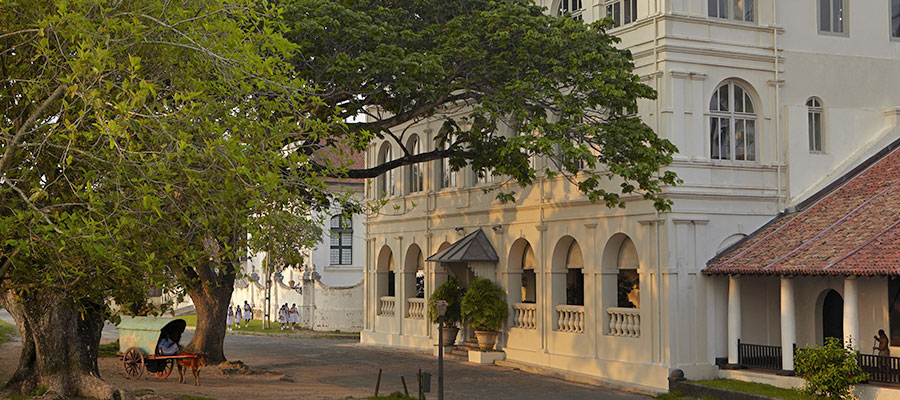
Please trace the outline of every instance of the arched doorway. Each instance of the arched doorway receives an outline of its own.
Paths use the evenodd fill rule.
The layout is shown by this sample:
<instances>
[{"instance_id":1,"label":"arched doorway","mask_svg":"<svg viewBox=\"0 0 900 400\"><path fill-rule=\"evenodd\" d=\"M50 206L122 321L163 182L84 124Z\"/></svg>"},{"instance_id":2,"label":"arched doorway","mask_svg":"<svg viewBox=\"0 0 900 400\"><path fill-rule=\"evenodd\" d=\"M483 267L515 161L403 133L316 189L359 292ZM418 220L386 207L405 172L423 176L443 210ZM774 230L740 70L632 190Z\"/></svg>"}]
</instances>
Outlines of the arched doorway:
<instances>
[{"instance_id":1,"label":"arched doorway","mask_svg":"<svg viewBox=\"0 0 900 400\"><path fill-rule=\"evenodd\" d=\"M843 341L843 300L839 293L833 289L828 291L825 296L822 307L822 331L823 335L822 342L824 344L826 338L833 337Z\"/></svg>"}]
</instances>

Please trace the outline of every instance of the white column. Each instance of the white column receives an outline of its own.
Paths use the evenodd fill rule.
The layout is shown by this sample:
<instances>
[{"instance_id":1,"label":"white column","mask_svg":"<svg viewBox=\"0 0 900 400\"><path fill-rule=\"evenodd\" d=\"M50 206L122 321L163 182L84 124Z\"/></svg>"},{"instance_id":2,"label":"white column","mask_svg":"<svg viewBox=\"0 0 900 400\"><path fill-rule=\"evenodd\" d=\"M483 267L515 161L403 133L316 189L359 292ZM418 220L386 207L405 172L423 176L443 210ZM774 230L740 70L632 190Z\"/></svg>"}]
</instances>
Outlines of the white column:
<instances>
[{"instance_id":1,"label":"white column","mask_svg":"<svg viewBox=\"0 0 900 400\"><path fill-rule=\"evenodd\" d=\"M843 322L844 340L846 345L852 339L852 345L855 350L859 350L860 345L858 306L858 296L857 279L853 276L847 276L844 282L844 301Z\"/></svg>"},{"instance_id":2,"label":"white column","mask_svg":"<svg viewBox=\"0 0 900 400\"><path fill-rule=\"evenodd\" d=\"M738 340L740 339L741 325L741 309L740 286L740 279L736 276L729 276L728 307L728 363L733 365L738 364Z\"/></svg>"},{"instance_id":3,"label":"white column","mask_svg":"<svg viewBox=\"0 0 900 400\"><path fill-rule=\"evenodd\" d=\"M781 277L781 290L780 294L781 300L781 335L782 357L782 370L791 371L794 369L793 360L793 347L796 342L795 309L793 278Z\"/></svg>"}]
</instances>

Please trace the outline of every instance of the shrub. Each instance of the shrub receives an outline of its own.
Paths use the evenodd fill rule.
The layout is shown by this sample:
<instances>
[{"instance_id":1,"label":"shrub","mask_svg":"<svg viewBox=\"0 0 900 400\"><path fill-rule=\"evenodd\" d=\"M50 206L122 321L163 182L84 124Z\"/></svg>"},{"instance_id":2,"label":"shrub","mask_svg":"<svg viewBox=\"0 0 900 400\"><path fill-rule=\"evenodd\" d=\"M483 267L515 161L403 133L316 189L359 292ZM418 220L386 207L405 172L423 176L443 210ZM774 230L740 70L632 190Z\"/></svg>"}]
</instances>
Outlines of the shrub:
<instances>
[{"instance_id":1,"label":"shrub","mask_svg":"<svg viewBox=\"0 0 900 400\"><path fill-rule=\"evenodd\" d=\"M438 300L442 300L447 301L448 305L445 315L444 322L449 326L454 326L461 321L461 303L462 291L457 280L451 276L446 282L438 286L430 296L428 300L428 319L433 323L438 323L438 318L434 303Z\"/></svg>"},{"instance_id":2,"label":"shrub","mask_svg":"<svg viewBox=\"0 0 900 400\"><path fill-rule=\"evenodd\" d=\"M820 396L830 400L837 400L852 399L851 386L866 380L867 376L860 367L857 360L858 352L853 349L850 344L845 348L839 338L826 338L825 346L799 350L795 356L795 368L798 375L807 381L802 391L811 395Z\"/></svg>"},{"instance_id":3,"label":"shrub","mask_svg":"<svg viewBox=\"0 0 900 400\"><path fill-rule=\"evenodd\" d=\"M462 318L478 330L495 331L500 329L504 320L508 317L508 306L505 299L505 293L501 287L488 280L480 278L476 278L470 286L462 300Z\"/></svg>"}]
</instances>

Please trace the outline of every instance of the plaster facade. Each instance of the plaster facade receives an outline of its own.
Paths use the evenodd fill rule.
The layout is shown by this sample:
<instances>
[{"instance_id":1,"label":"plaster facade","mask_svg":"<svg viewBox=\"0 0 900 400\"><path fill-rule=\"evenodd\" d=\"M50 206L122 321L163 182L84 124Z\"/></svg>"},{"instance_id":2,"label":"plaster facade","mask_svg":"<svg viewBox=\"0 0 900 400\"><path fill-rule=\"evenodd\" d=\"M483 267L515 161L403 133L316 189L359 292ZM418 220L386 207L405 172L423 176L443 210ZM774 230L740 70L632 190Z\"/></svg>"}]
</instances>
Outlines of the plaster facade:
<instances>
[{"instance_id":1,"label":"plaster facade","mask_svg":"<svg viewBox=\"0 0 900 400\"><path fill-rule=\"evenodd\" d=\"M659 213L637 196L625 197L626 209L611 209L589 202L566 179L541 177L530 188L515 188L517 201L503 205L481 189L503 182L478 182L469 169L458 171L450 188L440 189L440 162L423 163L424 190L411 192L405 167L367 184L366 197L372 200L389 191L386 211L369 217L366 224L365 304L363 343L432 350L437 329L415 313L412 278L420 267L425 273L424 299L451 273L465 279L471 275L490 278L506 289L511 314L497 344L508 360L581 373L647 388L665 390L669 371L682 368L689 379L719 377L715 359L728 356L728 277L703 277L701 270L719 252L756 230L779 212L798 203L898 137L899 81L892 76L900 69L900 43L890 37L890 0L855 3L845 17L847 35L823 35L817 31L816 1L755 0L752 22L710 17L708 0L636 0L637 20L611 30L633 54L636 74L658 91L658 99L639 102L640 116L662 137L669 139L680 149L669 169L676 172L684 184L664 189L664 196L675 201L671 212ZM713 159L711 98L720 86L730 83L743 89L753 106L753 160ZM742 287L741 337L767 344L780 344L779 279L747 279ZM501 258L497 264L477 265L420 264L408 254L434 254L475 229L483 229ZM824 287L844 287L839 277L795 282L797 345L817 343L815 302ZM860 329L865 334L886 324L886 279L868 278L859 281ZM629 310L617 306L616 285L626 243L633 243L639 280L639 306ZM573 242L579 246L583 279L583 305L567 305L567 262ZM812 96L822 100L824 150L810 152L807 102ZM525 244L534 251L534 303L521 302ZM408 132L419 135L424 148L433 149L432 135L442 122L436 117L407 128ZM580 18L590 23L606 16L607 1L584 0ZM367 166L378 163L383 146L392 146L391 154L403 154L395 142L374 143L367 155ZM559 0L544 1L549 13L558 8ZM389 290L387 277L393 272L395 289ZM546 160L537 160L536 169L543 170Z\"/></svg>"}]
</instances>

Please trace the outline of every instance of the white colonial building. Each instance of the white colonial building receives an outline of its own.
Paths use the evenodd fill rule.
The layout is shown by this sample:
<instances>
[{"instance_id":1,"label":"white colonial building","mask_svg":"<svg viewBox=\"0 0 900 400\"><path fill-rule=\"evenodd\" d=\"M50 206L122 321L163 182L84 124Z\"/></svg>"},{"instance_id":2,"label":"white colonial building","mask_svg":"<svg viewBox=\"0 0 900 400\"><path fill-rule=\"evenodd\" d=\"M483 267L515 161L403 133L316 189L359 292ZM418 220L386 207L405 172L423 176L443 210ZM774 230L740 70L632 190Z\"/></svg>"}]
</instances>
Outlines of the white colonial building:
<instances>
[{"instance_id":1,"label":"white colonial building","mask_svg":"<svg viewBox=\"0 0 900 400\"><path fill-rule=\"evenodd\" d=\"M891 144L900 137L900 0L541 0L551 13L563 10L589 23L610 16L618 25L612 31L633 54L637 75L659 92L658 100L640 102L642 120L680 148L670 168L685 182L663 193L675 202L670 212L660 213L638 196L627 198L627 209L611 209L589 202L565 178L539 178L532 187L517 191L517 202L503 205L481 189L503 182L477 179L469 169L452 173L445 162L425 163L393 171L367 184L367 199L390 198L384 212L370 217L366 223L364 343L431 350L437 338L435 326L424 321L423 299L451 273L466 283L473 275L486 277L505 287L511 312L498 346L510 361L593 376L653 390L665 389L670 371L681 368L689 378L715 378L726 358L733 364L779 359L775 369L789 369L790 348L821 344L826 334L862 338L862 349L870 349L874 329L884 329L900 340L900 314L893 318L891 295L900 290L889 277L900 272L900 266L866 272L848 267L831 270L828 262L805 269L766 269L772 264L791 259L828 235L832 262L860 252L862 244L881 240L900 218L885 202L867 201L881 192L855 197L844 183L872 173L871 165L884 167L891 187ZM888 208L869 234L843 244L848 234L832 236L838 224L860 217L852 213L880 204ZM464 238L470 243L491 245L497 260L459 258L425 261ZM786 219L796 225L806 219L820 222L797 227L794 246L766 247L754 243L772 239L763 226L783 225ZM413 148L430 149L441 122L437 117L410 127L405 138ZM366 156L370 166L402 152L389 140L373 144ZM846 208L845 213L821 214L815 204L835 193L856 200L834 201ZM738 342L759 346L759 357L740 359ZM768 257L749 258L750 250L770 249ZM417 276L424 276L424 291L417 290ZM536 160L540 171L547 160Z\"/></svg>"}]
</instances>

